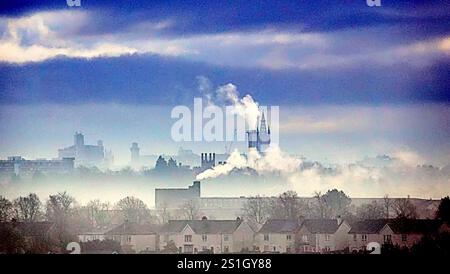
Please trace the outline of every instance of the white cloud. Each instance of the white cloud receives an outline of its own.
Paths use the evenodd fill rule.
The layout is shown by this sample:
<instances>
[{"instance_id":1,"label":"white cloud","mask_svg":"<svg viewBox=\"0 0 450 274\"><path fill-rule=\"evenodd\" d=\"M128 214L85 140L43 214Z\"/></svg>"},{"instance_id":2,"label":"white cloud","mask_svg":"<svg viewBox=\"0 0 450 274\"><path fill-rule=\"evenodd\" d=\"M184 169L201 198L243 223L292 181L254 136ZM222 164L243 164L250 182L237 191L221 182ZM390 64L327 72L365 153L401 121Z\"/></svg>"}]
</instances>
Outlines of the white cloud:
<instances>
[{"instance_id":1,"label":"white cloud","mask_svg":"<svg viewBox=\"0 0 450 274\"><path fill-rule=\"evenodd\" d=\"M255 67L263 67L271 69L293 69L308 70L350 67L364 64L392 65L398 63L405 63L417 66L423 66L438 58L450 55L450 37L446 36L430 40L410 42L400 42L393 37L396 32L389 33L389 28L383 29L388 34L378 37L380 29L359 29L322 33L313 33L295 32L266 29L243 32L234 32L164 37L158 34L175 26L176 21L169 19L157 22L143 21L130 26L121 31L98 34L85 33L82 29L92 27L96 22L95 17L104 15L91 12L59 10L60 11L40 12L18 18L6 17L0 18L0 22L6 26L0 42L0 61L16 63L43 61L59 55L70 57L92 58L102 56L118 56L136 53L141 54L148 53L169 56L181 56L195 60L221 65Z\"/></svg>"},{"instance_id":2,"label":"white cloud","mask_svg":"<svg viewBox=\"0 0 450 274\"><path fill-rule=\"evenodd\" d=\"M322 133L345 132L351 132L358 131L369 128L368 121L363 117L357 117L348 115L350 116L345 117L333 118L316 118L305 116L295 117L291 119L280 124L280 130L282 134L285 133L287 134L292 133Z\"/></svg>"}]
</instances>

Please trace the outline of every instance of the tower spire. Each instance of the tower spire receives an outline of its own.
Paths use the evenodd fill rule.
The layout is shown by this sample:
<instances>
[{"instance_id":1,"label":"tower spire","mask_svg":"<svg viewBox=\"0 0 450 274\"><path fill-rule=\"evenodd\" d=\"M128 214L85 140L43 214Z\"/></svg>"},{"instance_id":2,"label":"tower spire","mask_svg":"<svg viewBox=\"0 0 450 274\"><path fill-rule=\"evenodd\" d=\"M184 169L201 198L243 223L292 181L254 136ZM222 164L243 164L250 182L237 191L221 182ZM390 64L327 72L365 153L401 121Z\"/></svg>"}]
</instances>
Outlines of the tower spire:
<instances>
[{"instance_id":1,"label":"tower spire","mask_svg":"<svg viewBox=\"0 0 450 274\"><path fill-rule=\"evenodd\" d=\"M266 133L267 131L266 121L264 113L264 111L262 111L261 123L260 127L260 131Z\"/></svg>"}]
</instances>

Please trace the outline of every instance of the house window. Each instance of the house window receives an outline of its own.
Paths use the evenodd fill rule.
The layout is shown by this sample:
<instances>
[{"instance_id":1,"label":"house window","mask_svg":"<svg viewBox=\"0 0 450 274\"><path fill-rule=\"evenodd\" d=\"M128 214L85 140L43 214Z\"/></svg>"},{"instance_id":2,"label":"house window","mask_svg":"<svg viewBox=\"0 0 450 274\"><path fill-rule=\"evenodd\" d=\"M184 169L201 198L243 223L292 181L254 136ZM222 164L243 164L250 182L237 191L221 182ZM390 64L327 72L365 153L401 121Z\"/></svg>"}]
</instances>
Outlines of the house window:
<instances>
[{"instance_id":1,"label":"house window","mask_svg":"<svg viewBox=\"0 0 450 274\"><path fill-rule=\"evenodd\" d=\"M401 238L402 236L402 241L405 242L407 241L407 235L406 234L402 234Z\"/></svg>"},{"instance_id":2,"label":"house window","mask_svg":"<svg viewBox=\"0 0 450 274\"><path fill-rule=\"evenodd\" d=\"M224 253L229 253L229 246L224 246Z\"/></svg>"},{"instance_id":3,"label":"house window","mask_svg":"<svg viewBox=\"0 0 450 274\"><path fill-rule=\"evenodd\" d=\"M185 235L185 236L184 239L185 237L185 242L192 242L192 235Z\"/></svg>"},{"instance_id":4,"label":"house window","mask_svg":"<svg viewBox=\"0 0 450 274\"><path fill-rule=\"evenodd\" d=\"M384 240L384 243L388 243L387 244L391 243L391 235L385 235L383 236Z\"/></svg>"},{"instance_id":5,"label":"house window","mask_svg":"<svg viewBox=\"0 0 450 274\"><path fill-rule=\"evenodd\" d=\"M268 234L264 234L264 241L269 241L269 235Z\"/></svg>"},{"instance_id":6,"label":"house window","mask_svg":"<svg viewBox=\"0 0 450 274\"><path fill-rule=\"evenodd\" d=\"M361 240L363 241L367 241L367 236L368 235L364 234L362 235L361 236Z\"/></svg>"},{"instance_id":7,"label":"house window","mask_svg":"<svg viewBox=\"0 0 450 274\"><path fill-rule=\"evenodd\" d=\"M355 234L353 234L353 240L356 241L357 241L357 235Z\"/></svg>"},{"instance_id":8,"label":"house window","mask_svg":"<svg viewBox=\"0 0 450 274\"><path fill-rule=\"evenodd\" d=\"M286 253L291 253L291 247L286 247Z\"/></svg>"},{"instance_id":9,"label":"house window","mask_svg":"<svg viewBox=\"0 0 450 274\"><path fill-rule=\"evenodd\" d=\"M131 243L131 236L127 236L127 240L126 238L127 242L127 243Z\"/></svg>"},{"instance_id":10,"label":"house window","mask_svg":"<svg viewBox=\"0 0 450 274\"><path fill-rule=\"evenodd\" d=\"M207 235L202 235L202 241L205 242L207 241Z\"/></svg>"},{"instance_id":11,"label":"house window","mask_svg":"<svg viewBox=\"0 0 450 274\"><path fill-rule=\"evenodd\" d=\"M292 235L291 234L287 234L286 236L286 240L289 241L293 240L292 239Z\"/></svg>"},{"instance_id":12,"label":"house window","mask_svg":"<svg viewBox=\"0 0 450 274\"><path fill-rule=\"evenodd\" d=\"M273 251L276 252L276 248L277 247L273 246Z\"/></svg>"},{"instance_id":13,"label":"house window","mask_svg":"<svg viewBox=\"0 0 450 274\"><path fill-rule=\"evenodd\" d=\"M302 235L302 241L306 243L308 242L308 236L306 235Z\"/></svg>"},{"instance_id":14,"label":"house window","mask_svg":"<svg viewBox=\"0 0 450 274\"><path fill-rule=\"evenodd\" d=\"M331 235L327 234L325 236L325 241L330 241L330 236Z\"/></svg>"},{"instance_id":15,"label":"house window","mask_svg":"<svg viewBox=\"0 0 450 274\"><path fill-rule=\"evenodd\" d=\"M224 235L224 241L228 241L229 239L229 235Z\"/></svg>"}]
</instances>

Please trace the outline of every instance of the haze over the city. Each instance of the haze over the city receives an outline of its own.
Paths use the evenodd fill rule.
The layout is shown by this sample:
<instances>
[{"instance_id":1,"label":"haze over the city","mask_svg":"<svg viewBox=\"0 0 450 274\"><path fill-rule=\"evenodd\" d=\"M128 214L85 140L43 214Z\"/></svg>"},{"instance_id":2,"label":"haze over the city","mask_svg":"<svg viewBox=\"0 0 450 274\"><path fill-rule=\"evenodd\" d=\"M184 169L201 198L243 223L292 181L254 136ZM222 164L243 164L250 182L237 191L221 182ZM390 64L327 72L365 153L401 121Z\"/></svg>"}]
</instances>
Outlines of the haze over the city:
<instances>
[{"instance_id":1,"label":"haze over the city","mask_svg":"<svg viewBox=\"0 0 450 274\"><path fill-rule=\"evenodd\" d=\"M288 3L209 1L201 4L185 1L168 6L163 3L132 1L82 1L82 7L68 7L65 1L37 1L33 3L18 2L0 5L0 159L18 155L30 159L58 157L58 149L72 145L74 131L84 132L86 143L95 145L98 139L114 154L114 169L120 169L130 164L130 147L133 142L138 142L143 154L176 154L179 148L191 149L198 154L205 152L225 153L225 146L247 153L246 142L174 142L171 137L171 127L175 121L169 114L176 105L192 106L194 97L206 97L225 85L233 84L240 97L249 95L262 106L280 106L280 148L284 156L334 167L338 165L336 176L324 176L321 170L313 169L309 172L292 172L279 183L262 188L227 189L229 195L254 194L275 195L286 189L294 189L303 195L335 187L357 196L381 196L386 193L438 198L450 191L450 115L449 96L450 54L449 9L439 1L428 1L411 6L409 1L386 1L381 8L369 8L364 1L343 1L330 6L327 1ZM388 169L361 167L361 160L366 163L382 155L392 158ZM214 195L220 193L221 187L209 189L205 194ZM85 187L73 190L83 197ZM127 188L122 185L116 189L127 193ZM21 191L32 191L33 186L26 186Z\"/></svg>"}]
</instances>

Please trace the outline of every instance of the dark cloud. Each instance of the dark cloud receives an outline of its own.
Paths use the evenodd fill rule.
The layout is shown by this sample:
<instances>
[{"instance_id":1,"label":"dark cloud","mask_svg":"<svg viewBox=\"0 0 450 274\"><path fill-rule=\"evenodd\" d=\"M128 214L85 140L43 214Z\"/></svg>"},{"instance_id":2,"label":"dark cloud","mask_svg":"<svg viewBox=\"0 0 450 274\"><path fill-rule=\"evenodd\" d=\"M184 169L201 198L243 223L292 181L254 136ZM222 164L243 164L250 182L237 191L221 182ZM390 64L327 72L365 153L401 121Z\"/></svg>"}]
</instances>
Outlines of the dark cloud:
<instances>
[{"instance_id":1,"label":"dark cloud","mask_svg":"<svg viewBox=\"0 0 450 274\"><path fill-rule=\"evenodd\" d=\"M283 70L276 71L263 69L239 68L224 67L174 58L149 55L133 55L114 58L76 59L60 58L39 63L30 63L23 65L0 64L0 102L4 104L11 103L40 103L44 102L67 103L100 102L119 102L124 103L166 105L191 102L193 96L198 95L197 76L202 75L207 77L216 85L234 82L243 92L251 94L263 104L310 104L333 103L343 104L352 103L378 104L385 103L436 102L450 102L448 87L449 63L443 63L419 69L401 67L403 65L385 67L361 66L352 69L311 71Z\"/></svg>"},{"instance_id":2,"label":"dark cloud","mask_svg":"<svg viewBox=\"0 0 450 274\"><path fill-rule=\"evenodd\" d=\"M86 33L94 33L119 32L126 30L131 26L146 21L155 21L176 18L177 24L161 33L163 35L185 35L203 33L215 33L256 29L263 27L268 27L308 31L333 31L345 28L370 27L382 25L404 25L413 24L425 34L432 32L446 32L446 25L441 23L450 20L450 1L445 0L415 1L400 0L394 1L382 0L383 7L377 8L368 7L365 0L339 1L322 0L308 1L270 1L266 0L250 1L177 1L169 3L162 1L147 1L123 0L119 1L105 0L82 0L82 6L78 8L69 8L64 0L31 1L25 0L1 1L0 6L0 15L11 16L17 16L40 10L65 9L74 9L90 11L106 15L98 18L98 23L86 27Z\"/></svg>"}]
</instances>

